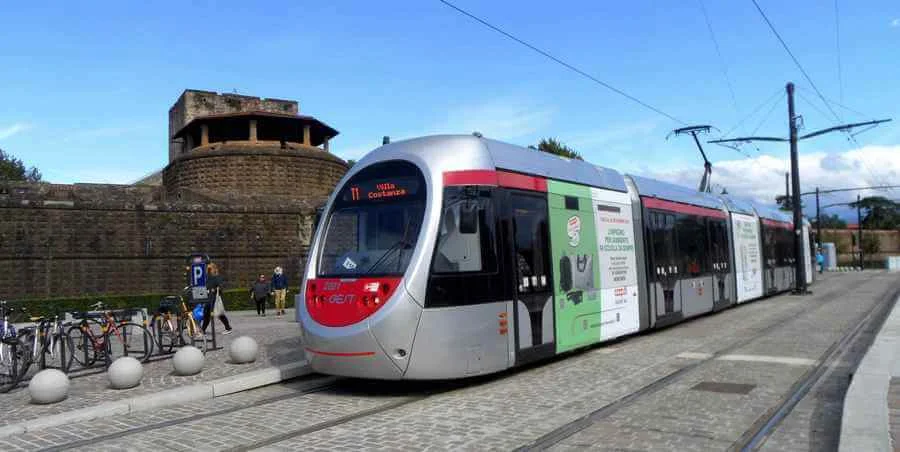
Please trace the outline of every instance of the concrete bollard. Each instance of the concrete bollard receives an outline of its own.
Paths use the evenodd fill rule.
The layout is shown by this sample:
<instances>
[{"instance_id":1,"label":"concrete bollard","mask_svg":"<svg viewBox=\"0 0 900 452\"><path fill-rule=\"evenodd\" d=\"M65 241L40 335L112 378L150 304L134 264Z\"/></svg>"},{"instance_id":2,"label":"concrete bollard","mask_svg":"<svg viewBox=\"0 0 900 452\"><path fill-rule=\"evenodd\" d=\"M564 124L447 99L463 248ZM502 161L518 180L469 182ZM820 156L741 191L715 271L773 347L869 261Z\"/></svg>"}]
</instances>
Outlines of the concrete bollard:
<instances>
[{"instance_id":1,"label":"concrete bollard","mask_svg":"<svg viewBox=\"0 0 900 452\"><path fill-rule=\"evenodd\" d=\"M29 383L28 388L32 403L39 404L47 404L56 403L65 399L67 396L70 384L68 376L58 369L46 369L39 372L33 376Z\"/></svg>"},{"instance_id":2,"label":"concrete bollard","mask_svg":"<svg viewBox=\"0 0 900 452\"><path fill-rule=\"evenodd\" d=\"M180 348L175 354L172 360L176 374L186 376L197 374L202 370L205 358L201 350L192 346L186 346Z\"/></svg>"},{"instance_id":3,"label":"concrete bollard","mask_svg":"<svg viewBox=\"0 0 900 452\"><path fill-rule=\"evenodd\" d=\"M229 347L229 355L232 362L237 364L254 362L258 355L259 348L257 342L252 338L248 336L241 336L232 341Z\"/></svg>"},{"instance_id":4,"label":"concrete bollard","mask_svg":"<svg viewBox=\"0 0 900 452\"><path fill-rule=\"evenodd\" d=\"M110 385L113 389L127 389L135 387L140 384L143 374L143 366L138 360L132 357L125 356L117 359L111 364L107 372Z\"/></svg>"}]
</instances>

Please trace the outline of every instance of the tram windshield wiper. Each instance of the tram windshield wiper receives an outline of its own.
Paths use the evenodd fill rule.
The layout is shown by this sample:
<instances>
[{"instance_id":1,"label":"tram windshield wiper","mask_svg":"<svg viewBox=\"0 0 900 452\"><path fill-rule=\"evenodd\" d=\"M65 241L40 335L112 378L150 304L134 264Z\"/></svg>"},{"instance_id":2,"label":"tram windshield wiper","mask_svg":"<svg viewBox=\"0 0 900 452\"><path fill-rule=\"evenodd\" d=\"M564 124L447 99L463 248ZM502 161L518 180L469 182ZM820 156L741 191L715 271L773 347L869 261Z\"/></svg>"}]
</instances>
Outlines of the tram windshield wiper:
<instances>
[{"instance_id":1,"label":"tram windshield wiper","mask_svg":"<svg viewBox=\"0 0 900 452\"><path fill-rule=\"evenodd\" d=\"M412 247L413 244L408 241L407 238L410 228L412 222L410 217L407 217L407 220L404 226L404 231L401 237L385 251L385 252L376 262L371 265L364 275L368 275L374 273L379 266L387 260L387 258L395 252L399 250L404 246L408 247Z\"/></svg>"}]
</instances>

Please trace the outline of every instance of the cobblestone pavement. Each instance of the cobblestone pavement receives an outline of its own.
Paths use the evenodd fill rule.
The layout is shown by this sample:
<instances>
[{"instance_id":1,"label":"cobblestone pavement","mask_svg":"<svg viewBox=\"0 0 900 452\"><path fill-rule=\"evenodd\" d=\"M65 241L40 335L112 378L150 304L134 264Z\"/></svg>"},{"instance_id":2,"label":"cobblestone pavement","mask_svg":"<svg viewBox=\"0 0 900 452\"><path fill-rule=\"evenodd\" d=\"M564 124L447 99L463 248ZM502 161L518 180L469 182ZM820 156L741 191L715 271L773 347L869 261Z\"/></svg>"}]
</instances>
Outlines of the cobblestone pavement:
<instances>
[{"instance_id":1,"label":"cobblestone pavement","mask_svg":"<svg viewBox=\"0 0 900 452\"><path fill-rule=\"evenodd\" d=\"M900 377L893 377L890 382L888 401L889 417L892 446L895 451L900 450Z\"/></svg>"},{"instance_id":2,"label":"cobblestone pavement","mask_svg":"<svg viewBox=\"0 0 900 452\"><path fill-rule=\"evenodd\" d=\"M230 335L221 335L223 329L221 323L216 324L218 348L207 353L203 372L193 376L174 376L170 355L153 356L150 362L144 364L144 376L139 387L125 390L109 389L105 370L101 367L76 371L70 375L71 384L68 398L60 403L49 405L32 405L25 382L8 394L0 394L0 402L4 413L0 420L0 426L97 404L161 391L179 386L209 381L258 369L303 360L303 352L301 347L299 325L291 320L295 317L292 310L284 316L257 317L255 312L237 311L227 313L235 332ZM228 346L233 339L244 335L252 337L259 343L259 357L253 364L230 364L228 356Z\"/></svg>"},{"instance_id":3,"label":"cobblestone pavement","mask_svg":"<svg viewBox=\"0 0 900 452\"><path fill-rule=\"evenodd\" d=\"M555 445L558 450L589 448L621 450L727 450L770 408L774 407L832 343L854 325L858 319L897 278L886 273L834 273L814 286L815 295L804 297L780 296L744 305L648 334L643 334L542 363L493 376L456 383L365 382L337 379L335 385L310 394L302 387L317 377L223 397L189 407L172 407L149 413L136 413L120 419L104 419L34 432L0 441L0 449L9 450L48 447L97 438L96 442L74 444L86 450L144 450L148 449L203 450L258 448L265 450L508 450L517 448L683 369L683 373L655 392L648 392ZM722 386L742 383L745 393L725 393L694 389L700 382ZM811 447L808 436L801 444L789 444L778 448L805 450ZM158 424L171 419L172 425Z\"/></svg>"}]
</instances>

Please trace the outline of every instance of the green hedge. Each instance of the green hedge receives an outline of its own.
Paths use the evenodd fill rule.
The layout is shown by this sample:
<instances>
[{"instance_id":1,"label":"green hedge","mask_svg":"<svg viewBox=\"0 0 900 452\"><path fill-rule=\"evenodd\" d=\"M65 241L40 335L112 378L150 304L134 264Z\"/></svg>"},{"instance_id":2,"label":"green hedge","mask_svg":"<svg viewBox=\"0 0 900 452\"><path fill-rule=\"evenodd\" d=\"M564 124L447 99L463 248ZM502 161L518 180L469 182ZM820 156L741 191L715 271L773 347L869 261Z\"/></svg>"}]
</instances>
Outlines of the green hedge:
<instances>
[{"instance_id":1,"label":"green hedge","mask_svg":"<svg viewBox=\"0 0 900 452\"><path fill-rule=\"evenodd\" d=\"M143 294L139 295L115 295L68 297L14 301L8 303L14 310L10 320L17 321L22 321L31 316L51 316L57 313L89 311L96 302L102 301L105 309L145 308L151 313L157 309L162 298L170 294ZM255 310L255 303L250 300L249 289L229 289L222 292L225 303L226 310ZM291 308L294 304L294 297L298 292L298 288L289 288L286 298L286 307ZM274 300L271 296L268 304L271 308L274 304ZM25 307L24 315L19 308Z\"/></svg>"}]
</instances>

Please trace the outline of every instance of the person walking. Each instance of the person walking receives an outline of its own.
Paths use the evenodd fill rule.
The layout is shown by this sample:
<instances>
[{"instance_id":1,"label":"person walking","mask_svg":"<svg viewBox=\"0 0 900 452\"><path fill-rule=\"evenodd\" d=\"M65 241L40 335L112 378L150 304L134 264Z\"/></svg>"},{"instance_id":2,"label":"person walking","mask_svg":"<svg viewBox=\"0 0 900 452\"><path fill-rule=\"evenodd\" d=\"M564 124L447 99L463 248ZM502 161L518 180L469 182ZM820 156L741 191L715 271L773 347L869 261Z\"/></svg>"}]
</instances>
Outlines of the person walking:
<instances>
[{"instance_id":1,"label":"person walking","mask_svg":"<svg viewBox=\"0 0 900 452\"><path fill-rule=\"evenodd\" d=\"M275 300L276 315L285 315L285 300L288 283L286 277L283 273L282 267L279 266L275 267L271 282L271 285Z\"/></svg>"},{"instance_id":2,"label":"person walking","mask_svg":"<svg viewBox=\"0 0 900 452\"><path fill-rule=\"evenodd\" d=\"M823 253L821 249L822 248L818 248L816 254L816 260L818 268L818 271L820 274L823 273L824 267L824 261L825 261Z\"/></svg>"},{"instance_id":3,"label":"person walking","mask_svg":"<svg viewBox=\"0 0 900 452\"><path fill-rule=\"evenodd\" d=\"M227 335L232 333L232 329L224 308L224 302L221 295L223 280L220 274L218 266L214 263L210 263L207 267L207 288L209 296L209 300L204 306L203 319L201 329L204 335L208 326L214 316L218 317L226 329L223 334Z\"/></svg>"},{"instance_id":4,"label":"person walking","mask_svg":"<svg viewBox=\"0 0 900 452\"><path fill-rule=\"evenodd\" d=\"M264 274L260 274L257 279L252 285L250 292L250 297L256 303L257 316L266 316L266 305L267 299L272 290L270 283L266 281Z\"/></svg>"}]
</instances>

